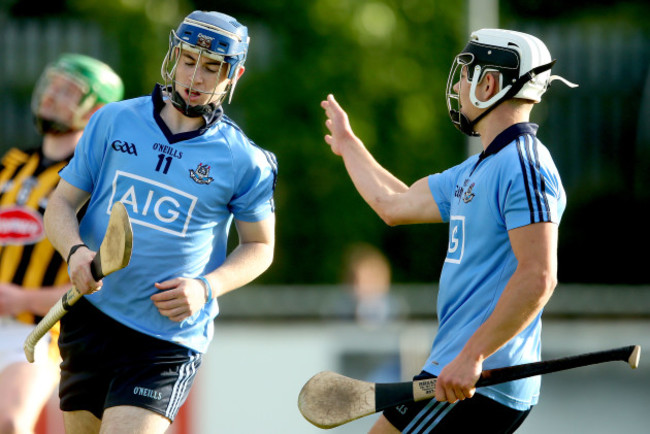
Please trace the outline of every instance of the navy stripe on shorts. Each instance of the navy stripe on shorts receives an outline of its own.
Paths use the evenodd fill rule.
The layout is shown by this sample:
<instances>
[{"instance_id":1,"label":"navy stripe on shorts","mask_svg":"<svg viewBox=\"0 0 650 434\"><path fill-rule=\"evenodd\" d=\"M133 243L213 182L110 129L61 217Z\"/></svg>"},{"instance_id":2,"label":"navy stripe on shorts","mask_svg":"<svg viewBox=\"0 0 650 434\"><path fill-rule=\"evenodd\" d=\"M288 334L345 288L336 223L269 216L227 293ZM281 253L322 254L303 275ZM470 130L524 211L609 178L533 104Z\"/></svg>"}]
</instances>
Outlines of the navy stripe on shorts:
<instances>
[{"instance_id":1,"label":"navy stripe on shorts","mask_svg":"<svg viewBox=\"0 0 650 434\"><path fill-rule=\"evenodd\" d=\"M476 433L507 434L514 433L528 415L531 410L519 411L501 404L477 393L471 398L451 404L447 402L439 402L434 399L411 403L387 409L382 413L390 423L404 434L441 434ZM423 372L413 379L417 380L436 377L428 373Z\"/></svg>"}]
</instances>

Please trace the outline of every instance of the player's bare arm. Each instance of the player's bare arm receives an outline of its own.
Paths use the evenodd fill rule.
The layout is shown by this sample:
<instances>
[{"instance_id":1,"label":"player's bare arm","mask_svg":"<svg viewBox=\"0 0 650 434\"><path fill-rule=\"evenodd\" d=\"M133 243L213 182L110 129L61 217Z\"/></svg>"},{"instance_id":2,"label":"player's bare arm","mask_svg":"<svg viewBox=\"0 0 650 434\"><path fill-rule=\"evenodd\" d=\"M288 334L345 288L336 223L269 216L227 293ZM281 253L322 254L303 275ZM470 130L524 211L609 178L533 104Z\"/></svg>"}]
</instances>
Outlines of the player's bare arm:
<instances>
[{"instance_id":1,"label":"player's bare arm","mask_svg":"<svg viewBox=\"0 0 650 434\"><path fill-rule=\"evenodd\" d=\"M518 265L503 292L493 312L469 340L459 355L443 369L438 379L436 394L436 400L453 402L472 397L475 391L474 385L480 376L483 361L529 325L549 300L557 283L557 225L553 223L536 223L509 231L509 237Z\"/></svg>"},{"instance_id":2,"label":"player's bare arm","mask_svg":"<svg viewBox=\"0 0 650 434\"><path fill-rule=\"evenodd\" d=\"M223 264L217 269L205 275L211 290L211 297L215 298L240 287L250 282L263 273L270 265L273 258L275 217L273 215L262 221L253 223L234 220L239 237L239 244L228 256ZM186 278L176 278L154 284L161 292L154 294L151 298L161 314L168 317L173 321L180 321L198 312L210 300L206 299L206 288L202 282L196 279Z\"/></svg>"},{"instance_id":3,"label":"player's bare arm","mask_svg":"<svg viewBox=\"0 0 650 434\"><path fill-rule=\"evenodd\" d=\"M330 132L325 138L326 143L330 145L333 153L342 157L348 172L356 188L363 198L379 216L390 226L405 224L441 222L439 210L429 190L426 178L422 178L410 187L397 178L377 162L358 137L352 131L347 114L340 106L333 95L328 95L327 100L320 102L328 118L325 123Z\"/></svg>"},{"instance_id":4,"label":"player's bare arm","mask_svg":"<svg viewBox=\"0 0 650 434\"><path fill-rule=\"evenodd\" d=\"M267 219L257 222L247 222L234 220L239 238L239 244L230 254L219 268L213 272L206 275L213 288L215 298L249 283L264 272L272 263L274 254L275 236L275 214L271 214Z\"/></svg>"},{"instance_id":5,"label":"player's bare arm","mask_svg":"<svg viewBox=\"0 0 650 434\"><path fill-rule=\"evenodd\" d=\"M44 219L46 233L52 244L63 257L67 258L71 248L76 245L83 243L79 233L77 213L89 198L89 193L75 187L62 179L49 199ZM82 294L92 292L100 288L102 283L94 281L90 269L90 264L96 253L87 248L83 247L76 250L69 260L68 264L71 281Z\"/></svg>"}]
</instances>

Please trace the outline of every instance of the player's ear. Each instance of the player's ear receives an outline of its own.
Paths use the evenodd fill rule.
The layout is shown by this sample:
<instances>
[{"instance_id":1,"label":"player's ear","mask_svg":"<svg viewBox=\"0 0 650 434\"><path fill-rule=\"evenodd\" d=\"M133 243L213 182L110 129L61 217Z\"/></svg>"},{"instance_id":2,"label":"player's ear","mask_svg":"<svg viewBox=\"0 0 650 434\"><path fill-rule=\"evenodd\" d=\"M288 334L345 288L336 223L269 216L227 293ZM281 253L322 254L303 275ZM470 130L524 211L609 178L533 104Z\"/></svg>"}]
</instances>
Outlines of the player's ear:
<instances>
[{"instance_id":1,"label":"player's ear","mask_svg":"<svg viewBox=\"0 0 650 434\"><path fill-rule=\"evenodd\" d=\"M498 78L495 73L487 72L479 83L477 87L476 94L477 98L481 101L487 101L491 98L498 93L499 89L498 90L499 85Z\"/></svg>"},{"instance_id":2,"label":"player's ear","mask_svg":"<svg viewBox=\"0 0 650 434\"><path fill-rule=\"evenodd\" d=\"M487 98L486 100L490 98L499 92L499 82L498 78L497 73L488 73L485 78L486 80L486 94Z\"/></svg>"}]
</instances>

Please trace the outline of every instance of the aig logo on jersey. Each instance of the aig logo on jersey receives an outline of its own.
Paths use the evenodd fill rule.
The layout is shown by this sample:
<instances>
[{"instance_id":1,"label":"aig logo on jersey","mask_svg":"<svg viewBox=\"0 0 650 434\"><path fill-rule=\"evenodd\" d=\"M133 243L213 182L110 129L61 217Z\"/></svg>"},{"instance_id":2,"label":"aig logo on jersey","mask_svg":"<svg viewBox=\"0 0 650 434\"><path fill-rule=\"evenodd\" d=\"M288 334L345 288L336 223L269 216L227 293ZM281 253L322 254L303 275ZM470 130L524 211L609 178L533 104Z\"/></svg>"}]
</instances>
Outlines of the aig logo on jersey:
<instances>
[{"instance_id":1,"label":"aig logo on jersey","mask_svg":"<svg viewBox=\"0 0 650 434\"><path fill-rule=\"evenodd\" d=\"M465 216L450 216L449 241L448 250L445 262L460 263L462 259L464 251L465 221Z\"/></svg>"},{"instance_id":2,"label":"aig logo on jersey","mask_svg":"<svg viewBox=\"0 0 650 434\"><path fill-rule=\"evenodd\" d=\"M129 212L132 223L152 228L159 231L183 237L185 236L192 214L197 202L197 197L167 185L133 174L117 170L113 183L113 193L110 203L117 201L123 202Z\"/></svg>"}]
</instances>

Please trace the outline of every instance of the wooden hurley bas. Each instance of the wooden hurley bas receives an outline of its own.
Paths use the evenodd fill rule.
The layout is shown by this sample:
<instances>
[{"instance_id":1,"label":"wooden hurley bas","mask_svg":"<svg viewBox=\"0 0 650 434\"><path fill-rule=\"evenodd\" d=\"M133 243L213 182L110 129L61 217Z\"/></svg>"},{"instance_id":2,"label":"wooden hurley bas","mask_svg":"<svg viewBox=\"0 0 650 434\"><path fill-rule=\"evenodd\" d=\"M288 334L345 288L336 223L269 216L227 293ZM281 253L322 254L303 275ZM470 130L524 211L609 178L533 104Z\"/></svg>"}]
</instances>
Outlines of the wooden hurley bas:
<instances>
[{"instance_id":1,"label":"wooden hurley bas","mask_svg":"<svg viewBox=\"0 0 650 434\"><path fill-rule=\"evenodd\" d=\"M112 207L107 229L98 251L91 264L91 270L94 280L99 281L104 277L127 266L130 260L133 242L133 234L128 214L122 202L116 202ZM34 350L37 343L67 312L82 296L81 292L73 286L49 311L37 325L24 342L24 350L26 358L30 363L34 363Z\"/></svg>"},{"instance_id":2,"label":"wooden hurley bas","mask_svg":"<svg viewBox=\"0 0 650 434\"><path fill-rule=\"evenodd\" d=\"M329 371L324 371L315 375L303 386L298 398L298 407L305 420L320 428L329 429L394 406L434 398L435 394L436 379L427 379L410 382L388 383L373 383L354 379ZM613 361L626 361L634 370L639 364L641 347L637 345L624 347L556 359L483 371L475 387L481 387L574 368Z\"/></svg>"}]
</instances>

